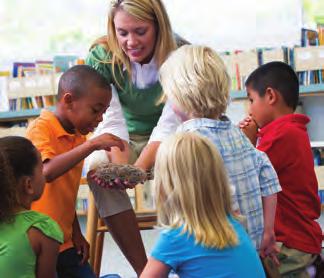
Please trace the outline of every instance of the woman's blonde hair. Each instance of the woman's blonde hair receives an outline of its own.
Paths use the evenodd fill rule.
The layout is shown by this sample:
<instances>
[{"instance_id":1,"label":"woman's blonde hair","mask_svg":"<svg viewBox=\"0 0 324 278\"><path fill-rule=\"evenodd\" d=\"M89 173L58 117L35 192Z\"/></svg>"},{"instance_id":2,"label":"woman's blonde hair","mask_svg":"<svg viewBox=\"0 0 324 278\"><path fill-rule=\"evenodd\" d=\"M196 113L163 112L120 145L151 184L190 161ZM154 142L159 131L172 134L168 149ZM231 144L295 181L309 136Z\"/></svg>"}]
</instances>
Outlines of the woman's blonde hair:
<instances>
[{"instance_id":1,"label":"woman's blonde hair","mask_svg":"<svg viewBox=\"0 0 324 278\"><path fill-rule=\"evenodd\" d=\"M221 116L226 110L228 104L230 87L230 77L223 62L216 52L210 48L205 46L184 45L173 52L167 60L163 64L160 69L160 80L165 96L169 98L176 105L185 112L196 117L202 117L213 118Z\"/></svg>"},{"instance_id":2,"label":"woman's blonde hair","mask_svg":"<svg viewBox=\"0 0 324 278\"><path fill-rule=\"evenodd\" d=\"M140 20L152 22L155 24L157 35L155 46L154 57L156 64L160 67L167 57L176 47L176 42L173 35L170 21L163 3L159 0L112 0L108 16L108 36L100 37L93 45L99 44L103 45L111 54L111 61L104 61L111 63L114 77L116 81L115 68L116 64L121 72L123 66L125 66L130 77L131 75L131 68L129 59L120 46L118 42L115 28L114 19L115 15L118 10L123 10Z\"/></svg>"},{"instance_id":3,"label":"woman's blonde hair","mask_svg":"<svg viewBox=\"0 0 324 278\"><path fill-rule=\"evenodd\" d=\"M179 133L169 138L160 145L157 155L155 166L154 176L156 200L159 224L164 227L175 228L182 227L184 232L194 235L196 242L206 246L222 249L228 246L235 246L238 242L237 236L227 217L232 214L230 189L226 173L222 159L215 146L207 139L195 133L188 132L186 133Z\"/></svg>"}]
</instances>

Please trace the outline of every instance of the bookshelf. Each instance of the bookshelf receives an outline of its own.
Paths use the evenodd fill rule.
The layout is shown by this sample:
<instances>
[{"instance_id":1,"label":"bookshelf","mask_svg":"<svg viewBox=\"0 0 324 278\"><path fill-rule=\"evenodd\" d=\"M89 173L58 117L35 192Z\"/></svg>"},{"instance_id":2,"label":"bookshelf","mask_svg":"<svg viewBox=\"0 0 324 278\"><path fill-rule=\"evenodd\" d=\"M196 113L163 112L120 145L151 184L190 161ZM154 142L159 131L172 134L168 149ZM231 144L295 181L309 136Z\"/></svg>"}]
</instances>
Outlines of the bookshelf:
<instances>
[{"instance_id":1,"label":"bookshelf","mask_svg":"<svg viewBox=\"0 0 324 278\"><path fill-rule=\"evenodd\" d=\"M324 150L324 131L321 127L324 120L324 72L323 68L324 62L324 46L310 46L306 47L297 47L293 49L284 48L246 51L238 51L221 55L229 73L232 78L232 86L233 90L229 93L233 104L238 106L234 110L236 120L232 119L235 124L246 115L247 101L247 95L244 89L244 82L247 76L260 64L275 60L284 61L292 65L298 73L301 80L304 81L300 87L300 98L302 102L304 113L310 116L312 120L308 126L312 148L316 148ZM61 73L51 73L47 75L25 75L25 77L12 78L8 78L10 83L7 88L7 96L9 101L21 98L35 98L40 97L45 99L49 96L53 96L57 90L57 84ZM10 108L15 110L0 112L0 137L8 135L17 135L24 136L27 122L38 116L42 108L27 109L25 104L20 107L20 103ZM78 215L86 215L87 203L86 204L88 186L82 185L87 182L82 179L77 205L77 211ZM324 191L324 164L320 168L316 168L319 178L320 189ZM303 72L322 72L322 77L317 84L312 84L314 78ZM54 110L54 105L44 101L43 104L47 105L46 109ZM18 123L19 127L14 125ZM32 104L36 104L35 100Z\"/></svg>"},{"instance_id":2,"label":"bookshelf","mask_svg":"<svg viewBox=\"0 0 324 278\"><path fill-rule=\"evenodd\" d=\"M324 96L324 83L320 83L322 84L316 84L304 85L300 86L300 97L315 96ZM233 90L235 91L231 91L230 96L232 100L240 100L245 99L247 98L247 94L245 90Z\"/></svg>"},{"instance_id":3,"label":"bookshelf","mask_svg":"<svg viewBox=\"0 0 324 278\"><path fill-rule=\"evenodd\" d=\"M34 118L40 115L40 111L44 108L38 108L34 109L27 109L15 111L12 111L0 112L0 122L18 121L21 120L27 120L31 118ZM54 106L52 106L45 108L48 109L54 112Z\"/></svg>"}]
</instances>

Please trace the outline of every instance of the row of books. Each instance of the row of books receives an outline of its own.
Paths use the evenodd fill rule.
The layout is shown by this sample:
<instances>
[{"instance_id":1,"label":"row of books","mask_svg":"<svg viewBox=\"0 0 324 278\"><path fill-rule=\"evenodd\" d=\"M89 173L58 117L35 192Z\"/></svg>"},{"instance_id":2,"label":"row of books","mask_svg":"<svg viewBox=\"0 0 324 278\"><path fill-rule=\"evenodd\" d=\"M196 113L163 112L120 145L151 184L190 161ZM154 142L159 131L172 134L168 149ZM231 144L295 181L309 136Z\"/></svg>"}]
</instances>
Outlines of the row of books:
<instances>
[{"instance_id":1,"label":"row of books","mask_svg":"<svg viewBox=\"0 0 324 278\"><path fill-rule=\"evenodd\" d=\"M58 82L62 73L75 64L84 64L83 60L74 55L59 55L54 56L53 61L38 60L34 62L14 62L11 74L10 73L5 76L6 85L1 88L6 91L0 95L5 95L6 99L0 101L6 101L8 105L5 106L11 111L16 111L28 109L36 109L50 107L56 105L56 98Z\"/></svg>"},{"instance_id":2,"label":"row of books","mask_svg":"<svg viewBox=\"0 0 324 278\"><path fill-rule=\"evenodd\" d=\"M55 105L57 101L55 95L52 95L48 96L43 96L27 97L21 98L9 99L9 110L12 111L17 111L29 109L35 109L51 107Z\"/></svg>"},{"instance_id":3,"label":"row of books","mask_svg":"<svg viewBox=\"0 0 324 278\"><path fill-rule=\"evenodd\" d=\"M76 211L78 215L85 215L88 209L88 199L78 198L77 197L76 207Z\"/></svg>"},{"instance_id":4,"label":"row of books","mask_svg":"<svg viewBox=\"0 0 324 278\"><path fill-rule=\"evenodd\" d=\"M306 85L324 83L324 27L319 27L318 31L302 29L300 47L291 48L285 47L277 49L258 49L250 51L239 51L222 53L221 55L232 79L232 90L243 90L245 81L249 74L260 65L273 61L282 61L292 66L296 71L299 77L300 85Z\"/></svg>"},{"instance_id":5,"label":"row of books","mask_svg":"<svg viewBox=\"0 0 324 278\"><path fill-rule=\"evenodd\" d=\"M69 68L77 64L83 64L84 60L75 55L57 55L53 57L53 60L37 60L34 62L14 62L13 64L12 77L20 77L33 75L38 74L50 74L54 72L65 72Z\"/></svg>"},{"instance_id":6,"label":"row of books","mask_svg":"<svg viewBox=\"0 0 324 278\"><path fill-rule=\"evenodd\" d=\"M322 46L324 46L324 28L323 26L319 26L317 31L303 28L301 34L301 47ZM312 70L299 72L298 75L300 82L301 85L307 85L312 84L323 83L324 77L324 70L319 69L317 70ZM324 48L318 56L323 58L324 56ZM307 53L305 57L305 54L303 54L304 58L306 58L307 58Z\"/></svg>"},{"instance_id":7,"label":"row of books","mask_svg":"<svg viewBox=\"0 0 324 278\"><path fill-rule=\"evenodd\" d=\"M89 187L84 185L80 185L77 198L76 207L76 211L78 215L85 215L88 209L88 201L89 191ZM84 167L83 172L85 169Z\"/></svg>"}]
</instances>

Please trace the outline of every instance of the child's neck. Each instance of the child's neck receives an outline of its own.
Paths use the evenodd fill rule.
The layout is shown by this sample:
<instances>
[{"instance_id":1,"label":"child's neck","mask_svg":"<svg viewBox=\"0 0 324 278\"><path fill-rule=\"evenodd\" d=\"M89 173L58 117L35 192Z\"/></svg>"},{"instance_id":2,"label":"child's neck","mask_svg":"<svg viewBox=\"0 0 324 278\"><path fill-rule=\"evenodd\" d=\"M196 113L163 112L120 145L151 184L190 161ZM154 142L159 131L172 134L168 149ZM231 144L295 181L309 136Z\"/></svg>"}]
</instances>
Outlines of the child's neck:
<instances>
[{"instance_id":1,"label":"child's neck","mask_svg":"<svg viewBox=\"0 0 324 278\"><path fill-rule=\"evenodd\" d=\"M273 120L275 120L282 117L290 114L294 114L294 110L292 108L285 106L281 107L279 109L275 109L273 112Z\"/></svg>"},{"instance_id":2,"label":"child's neck","mask_svg":"<svg viewBox=\"0 0 324 278\"><path fill-rule=\"evenodd\" d=\"M31 205L34 200L34 197L28 194L20 194L19 199L19 204L17 204L17 206L15 210L17 212L28 210L32 209L31 208Z\"/></svg>"},{"instance_id":3,"label":"child's neck","mask_svg":"<svg viewBox=\"0 0 324 278\"><path fill-rule=\"evenodd\" d=\"M13 210L13 211L15 214L23 211L30 210L31 206L29 204L29 208L27 205L27 207L20 205Z\"/></svg>"},{"instance_id":4,"label":"child's neck","mask_svg":"<svg viewBox=\"0 0 324 278\"><path fill-rule=\"evenodd\" d=\"M207 118L205 119L219 120L220 118L220 116L218 115L212 115L208 117L204 117L198 116L191 114L189 115L187 120L196 119Z\"/></svg>"},{"instance_id":5,"label":"child's neck","mask_svg":"<svg viewBox=\"0 0 324 278\"><path fill-rule=\"evenodd\" d=\"M60 106L58 104L54 113L60 123L65 131L71 134L73 134L75 133L75 129L71 122L67 119L66 115L66 111L64 111L64 109Z\"/></svg>"}]
</instances>

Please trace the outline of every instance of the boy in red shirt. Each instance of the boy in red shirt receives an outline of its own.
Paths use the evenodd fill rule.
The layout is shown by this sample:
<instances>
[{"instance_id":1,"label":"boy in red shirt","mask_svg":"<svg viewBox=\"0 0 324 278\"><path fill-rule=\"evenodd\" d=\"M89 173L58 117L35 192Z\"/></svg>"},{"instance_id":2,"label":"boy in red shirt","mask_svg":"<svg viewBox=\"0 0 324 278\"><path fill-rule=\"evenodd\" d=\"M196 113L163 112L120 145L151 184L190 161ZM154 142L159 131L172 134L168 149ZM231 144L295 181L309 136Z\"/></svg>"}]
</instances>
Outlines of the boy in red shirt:
<instances>
[{"instance_id":1,"label":"boy in red shirt","mask_svg":"<svg viewBox=\"0 0 324 278\"><path fill-rule=\"evenodd\" d=\"M313 263L317 256L321 251L321 242L322 234L320 226L316 221L319 217L321 212L317 180L315 175L313 158L306 126L310 120L306 115L294 114L299 99L299 84L297 76L290 66L281 62L271 62L261 66L250 75L245 83L250 103L249 110L249 116L239 125L258 149L267 153L277 173L282 189L278 194L275 224L275 233L280 251L278 258L280 262L279 270L283 278L292 275L296 277L309 277L306 273L306 267Z\"/></svg>"}]
</instances>

